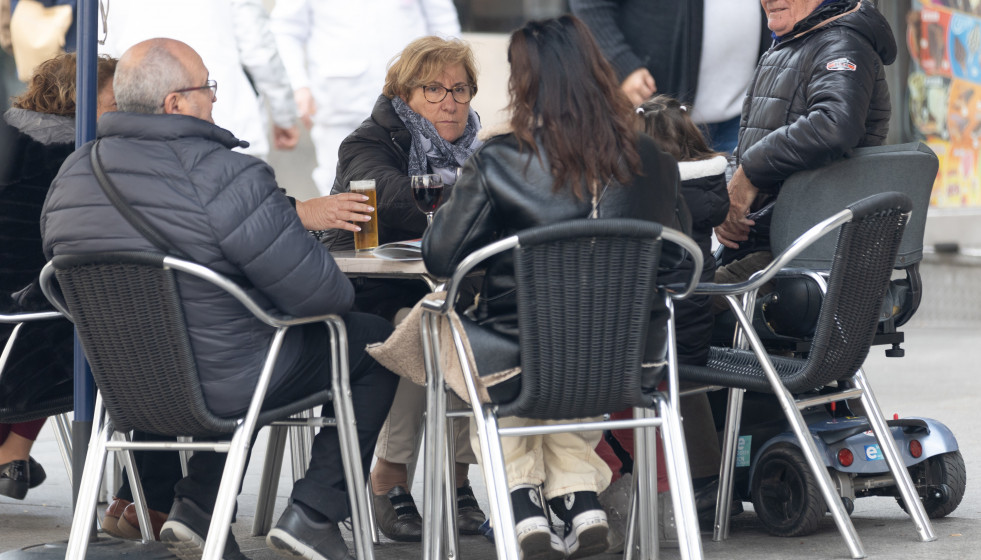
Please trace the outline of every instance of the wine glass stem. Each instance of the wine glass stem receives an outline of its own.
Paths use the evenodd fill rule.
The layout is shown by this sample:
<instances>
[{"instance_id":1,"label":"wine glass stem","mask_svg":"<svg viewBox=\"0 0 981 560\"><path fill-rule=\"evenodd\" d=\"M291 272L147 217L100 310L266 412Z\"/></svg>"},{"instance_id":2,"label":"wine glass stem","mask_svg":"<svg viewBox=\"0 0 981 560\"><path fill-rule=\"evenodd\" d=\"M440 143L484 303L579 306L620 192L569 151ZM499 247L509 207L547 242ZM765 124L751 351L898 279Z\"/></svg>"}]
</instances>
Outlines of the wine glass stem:
<instances>
[{"instance_id":1,"label":"wine glass stem","mask_svg":"<svg viewBox=\"0 0 981 560\"><path fill-rule=\"evenodd\" d=\"M433 220L434 213L430 212L427 212L426 215L427 221L427 225L431 225Z\"/></svg>"}]
</instances>

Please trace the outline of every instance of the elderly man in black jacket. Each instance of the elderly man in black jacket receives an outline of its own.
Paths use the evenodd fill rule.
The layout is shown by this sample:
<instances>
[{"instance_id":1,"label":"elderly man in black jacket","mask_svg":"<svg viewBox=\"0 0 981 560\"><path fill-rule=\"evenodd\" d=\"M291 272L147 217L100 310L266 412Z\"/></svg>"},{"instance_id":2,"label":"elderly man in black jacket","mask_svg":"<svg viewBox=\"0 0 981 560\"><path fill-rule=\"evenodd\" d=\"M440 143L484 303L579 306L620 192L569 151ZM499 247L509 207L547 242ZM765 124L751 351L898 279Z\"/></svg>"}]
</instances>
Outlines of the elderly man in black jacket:
<instances>
[{"instance_id":1,"label":"elderly man in black jacket","mask_svg":"<svg viewBox=\"0 0 981 560\"><path fill-rule=\"evenodd\" d=\"M271 169L259 159L231 151L241 141L212 123L211 112L217 87L197 53L183 42L153 38L129 49L120 60L113 83L119 112L105 114L98 124L101 157L107 174L114 180L123 198L190 259L239 280L255 299L284 313L301 316L348 312L353 302L353 288L328 253L307 231L276 183ZM219 415L235 415L247 407L272 333L229 295L188 277L181 277L179 287L207 407ZM92 173L89 143L70 156L55 179L43 209L41 226L45 256L119 250L157 251L109 202ZM268 540L273 549L302 557L352 560L336 524L350 513L336 430L322 430L314 440L311 464L304 478L296 482L290 503ZM385 339L392 331L388 322L370 315L344 314L348 330L352 390L363 464L367 471L376 438L394 396L397 378L364 353L365 344ZM187 476L175 486L176 499L160 536L181 558L200 557L221 475L225 455L202 451L190 458ZM288 402L330 385L325 325L319 324L289 330L271 381L267 405ZM223 557L243 558L231 535Z\"/></svg>"},{"instance_id":2,"label":"elderly man in black jacket","mask_svg":"<svg viewBox=\"0 0 981 560\"><path fill-rule=\"evenodd\" d=\"M798 171L818 168L842 157L855 148L883 144L887 133L891 108L884 68L896 59L897 47L890 25L872 5L864 0L761 0L775 41L760 61L744 105L734 162L735 172L729 183L730 209L726 221L714 230L718 239L738 260L719 270L715 279L723 282L743 278L769 263L768 215L747 217L776 198L783 180Z\"/></svg>"}]
</instances>

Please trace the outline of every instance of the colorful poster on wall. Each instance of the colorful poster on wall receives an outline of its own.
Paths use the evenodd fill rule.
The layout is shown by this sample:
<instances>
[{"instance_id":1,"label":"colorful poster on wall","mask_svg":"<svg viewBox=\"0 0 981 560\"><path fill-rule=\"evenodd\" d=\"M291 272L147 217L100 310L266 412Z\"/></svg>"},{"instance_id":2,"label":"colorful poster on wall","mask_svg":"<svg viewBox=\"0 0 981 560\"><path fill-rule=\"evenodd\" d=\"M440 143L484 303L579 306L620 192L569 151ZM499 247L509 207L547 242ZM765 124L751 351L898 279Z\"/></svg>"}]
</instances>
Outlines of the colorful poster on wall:
<instances>
[{"instance_id":1,"label":"colorful poster on wall","mask_svg":"<svg viewBox=\"0 0 981 560\"><path fill-rule=\"evenodd\" d=\"M959 208L981 206L981 0L918 0L908 18L907 43L913 64L908 80L910 113L913 126L922 138L940 157L940 167L930 203L937 207Z\"/></svg>"}]
</instances>

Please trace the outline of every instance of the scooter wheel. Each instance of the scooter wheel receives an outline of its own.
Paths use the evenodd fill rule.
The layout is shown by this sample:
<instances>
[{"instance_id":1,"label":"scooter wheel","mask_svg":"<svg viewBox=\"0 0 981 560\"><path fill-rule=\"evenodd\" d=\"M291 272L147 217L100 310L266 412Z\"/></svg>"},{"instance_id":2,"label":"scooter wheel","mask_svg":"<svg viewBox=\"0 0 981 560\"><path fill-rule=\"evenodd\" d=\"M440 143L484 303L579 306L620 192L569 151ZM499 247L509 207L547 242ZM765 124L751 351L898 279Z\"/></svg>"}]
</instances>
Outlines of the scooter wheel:
<instances>
[{"instance_id":1,"label":"scooter wheel","mask_svg":"<svg viewBox=\"0 0 981 560\"><path fill-rule=\"evenodd\" d=\"M782 443L768 448L758 460L751 485L751 495L754 508L763 526L773 535L787 537L808 535L814 532L827 509L818 485L799 449L792 444Z\"/></svg>"},{"instance_id":2,"label":"scooter wheel","mask_svg":"<svg viewBox=\"0 0 981 560\"><path fill-rule=\"evenodd\" d=\"M914 484L920 492L924 508L928 516L933 519L945 517L956 509L964 496L966 485L966 467L962 456L958 450L931 457L924 461L909 468L910 475ZM907 511L906 505L900 497L897 501L902 510ZM925 487L926 491L923 497Z\"/></svg>"}]
</instances>

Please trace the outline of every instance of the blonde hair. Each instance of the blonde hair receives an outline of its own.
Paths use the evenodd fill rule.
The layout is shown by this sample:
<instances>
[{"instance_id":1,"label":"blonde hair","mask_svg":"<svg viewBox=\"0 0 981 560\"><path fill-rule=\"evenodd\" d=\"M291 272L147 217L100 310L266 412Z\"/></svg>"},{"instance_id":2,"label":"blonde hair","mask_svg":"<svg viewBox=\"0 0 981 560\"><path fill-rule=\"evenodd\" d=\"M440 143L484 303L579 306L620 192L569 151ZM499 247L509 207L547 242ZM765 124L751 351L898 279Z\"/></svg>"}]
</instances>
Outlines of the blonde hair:
<instances>
[{"instance_id":1,"label":"blonde hair","mask_svg":"<svg viewBox=\"0 0 981 560\"><path fill-rule=\"evenodd\" d=\"M387 73L382 93L390 99L398 96L407 101L411 95L412 89L434 82L447 67L457 64L462 64L467 75L468 82L476 92L477 72L474 54L467 43L459 39L445 39L435 36L427 36L411 41L391 63Z\"/></svg>"}]
</instances>

